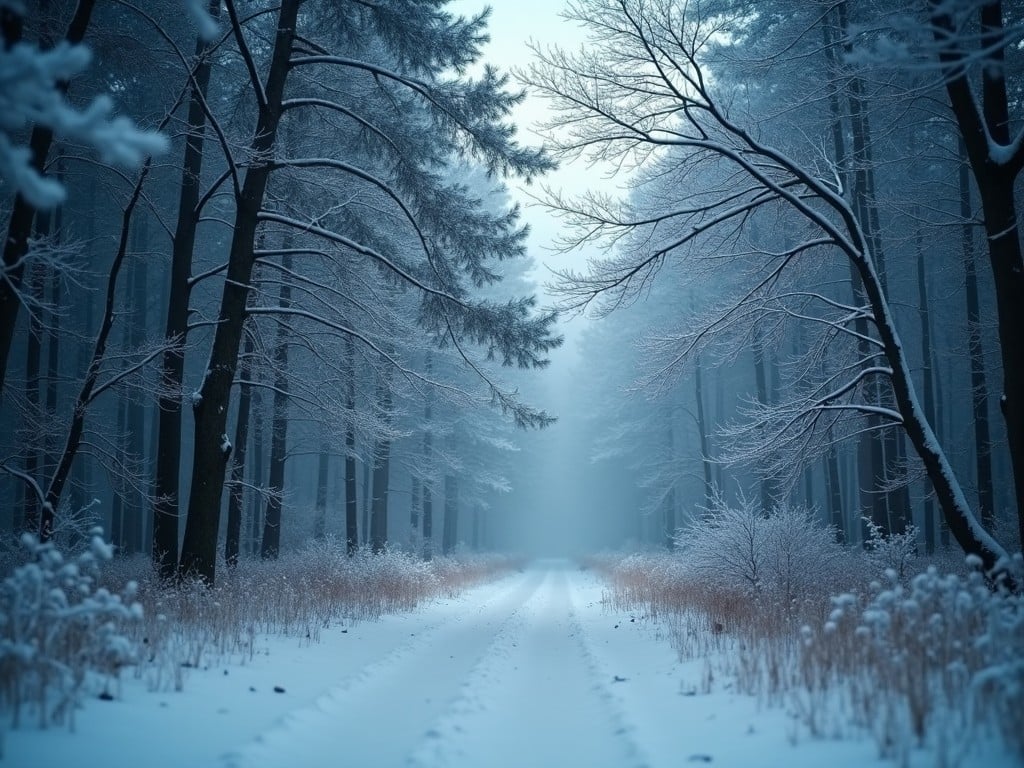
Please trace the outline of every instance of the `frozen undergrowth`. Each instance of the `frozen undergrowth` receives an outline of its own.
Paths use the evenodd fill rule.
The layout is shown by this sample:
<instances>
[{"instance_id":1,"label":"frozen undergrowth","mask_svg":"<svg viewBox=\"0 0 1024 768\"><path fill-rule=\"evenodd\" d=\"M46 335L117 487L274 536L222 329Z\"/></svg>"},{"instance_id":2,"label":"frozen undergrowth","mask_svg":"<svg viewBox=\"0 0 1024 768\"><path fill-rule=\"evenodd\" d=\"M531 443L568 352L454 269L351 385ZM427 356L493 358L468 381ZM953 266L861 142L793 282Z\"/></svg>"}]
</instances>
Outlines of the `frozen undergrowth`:
<instances>
[{"instance_id":1,"label":"frozen undergrowth","mask_svg":"<svg viewBox=\"0 0 1024 768\"><path fill-rule=\"evenodd\" d=\"M30 714L42 728L53 723L74 726L73 714L85 697L114 690L122 673L142 678L150 690L183 689L189 669L246 662L256 652L258 635L285 634L316 642L323 628L412 609L432 596L455 596L462 588L512 566L511 560L502 556L465 554L425 562L407 553L392 550L376 555L365 549L348 558L343 544L329 539L271 561L243 561L233 570L223 568L213 589L196 582L170 587L159 583L146 557L111 558L111 548L94 534L86 551L64 557L53 544L40 545L32 536L23 537L20 552L11 557L0 595L0 723L18 726Z\"/></svg>"},{"instance_id":2,"label":"frozen undergrowth","mask_svg":"<svg viewBox=\"0 0 1024 768\"><path fill-rule=\"evenodd\" d=\"M730 509L721 506L679 535L677 552L601 557L593 563L609 578L611 607L657 616L668 625L673 644L683 658L708 658L708 679L723 675L732 678L739 689L792 712L814 737L835 738L868 732L874 739L881 755L905 765L916 747L933 749L940 765L956 765L975 740L999 739L1011 753L1024 761L1024 736L1020 728L1020 712L1024 711L1024 597L991 588L970 558L949 574L949 554L933 560L915 555L905 546L907 537L886 541L877 533L868 551L847 549L835 544L827 528L805 513L786 509L766 518L752 504Z\"/></svg>"}]
</instances>

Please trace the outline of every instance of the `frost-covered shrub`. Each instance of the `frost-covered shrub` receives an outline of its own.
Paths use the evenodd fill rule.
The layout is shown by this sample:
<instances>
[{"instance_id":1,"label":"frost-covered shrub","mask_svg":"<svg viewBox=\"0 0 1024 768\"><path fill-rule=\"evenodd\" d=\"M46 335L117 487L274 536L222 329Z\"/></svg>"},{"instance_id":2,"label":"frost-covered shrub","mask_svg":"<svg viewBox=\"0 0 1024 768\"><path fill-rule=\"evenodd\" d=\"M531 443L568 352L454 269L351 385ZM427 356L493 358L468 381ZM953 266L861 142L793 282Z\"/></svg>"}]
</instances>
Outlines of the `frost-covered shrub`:
<instances>
[{"instance_id":1,"label":"frost-covered shrub","mask_svg":"<svg viewBox=\"0 0 1024 768\"><path fill-rule=\"evenodd\" d=\"M891 571L895 572L899 580L908 577L913 562L917 556L918 547L917 543L919 531L915 525L909 525L903 533L886 533L881 526L873 522L869 517L862 518L866 527L867 537L864 545L869 561L877 575Z\"/></svg>"},{"instance_id":2,"label":"frost-covered shrub","mask_svg":"<svg viewBox=\"0 0 1024 768\"><path fill-rule=\"evenodd\" d=\"M833 609L820 631L805 630L804 660L805 685L819 687L845 681L838 689L860 721L874 733L884 752L911 746L896 743L902 726L921 743L929 733L941 733L945 740L959 728L962 739L972 732L993 727L1000 731L1004 741L1024 761L1024 739L1019 725L1024 707L1024 596L990 588L977 566L966 575L942 574L932 566L903 583L894 568L887 570L884 581L873 582L865 594L849 593L833 598Z\"/></svg>"},{"instance_id":3,"label":"frost-covered shrub","mask_svg":"<svg viewBox=\"0 0 1024 768\"><path fill-rule=\"evenodd\" d=\"M24 706L35 708L41 725L68 717L70 723L76 704L90 684L115 678L122 667L135 661L135 646L126 633L128 626L142 619L142 607L132 600L137 586L132 582L121 588L119 594L97 584L101 564L111 559L112 551L95 530L87 550L68 559L51 543L41 544L28 533L20 539L28 561L14 568L0 586L0 710L18 724Z\"/></svg>"},{"instance_id":4,"label":"frost-covered shrub","mask_svg":"<svg viewBox=\"0 0 1024 768\"><path fill-rule=\"evenodd\" d=\"M717 499L709 511L682 531L676 539L683 567L698 576L705 583L771 599L779 606L791 606L793 601L817 597L831 589L841 577L848 559L842 547L837 544L834 530L822 523L813 511L782 505L766 516L757 503L742 499L736 506Z\"/></svg>"}]
</instances>

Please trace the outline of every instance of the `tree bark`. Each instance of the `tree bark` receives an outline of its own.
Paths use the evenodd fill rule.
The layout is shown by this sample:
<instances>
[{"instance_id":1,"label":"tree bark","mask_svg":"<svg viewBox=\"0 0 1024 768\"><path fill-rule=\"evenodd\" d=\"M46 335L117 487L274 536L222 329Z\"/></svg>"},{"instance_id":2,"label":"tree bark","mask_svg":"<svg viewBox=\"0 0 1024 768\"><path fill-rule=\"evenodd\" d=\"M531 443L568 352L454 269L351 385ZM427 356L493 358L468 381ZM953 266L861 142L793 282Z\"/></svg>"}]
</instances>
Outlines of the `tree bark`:
<instances>
[{"instance_id":1,"label":"tree bark","mask_svg":"<svg viewBox=\"0 0 1024 768\"><path fill-rule=\"evenodd\" d=\"M671 551L675 548L676 516L676 495L675 480L672 476L670 486L666 495L664 505L664 546ZM670 411L666 431L666 443L667 457L670 464L670 475L675 461L675 438L672 420Z\"/></svg>"},{"instance_id":2,"label":"tree bark","mask_svg":"<svg viewBox=\"0 0 1024 768\"><path fill-rule=\"evenodd\" d=\"M180 570L183 575L198 577L210 584L214 583L221 496L230 452L223 449L230 392L235 375L248 293L254 262L254 246L259 217L271 171L269 165L257 164L248 169L238 200L227 271L210 357L198 395L192 402L195 425L194 453L188 515L182 549ZM250 156L258 158L273 156L291 50L294 39L299 0L283 0L280 7L268 77L264 88L265 100L260 106L256 129L250 144Z\"/></svg>"},{"instance_id":3,"label":"tree bark","mask_svg":"<svg viewBox=\"0 0 1024 768\"><path fill-rule=\"evenodd\" d=\"M697 424L699 436L704 485L704 509L711 509L714 489L708 439L708 433L705 415L702 380L702 371L701 362L698 355L695 364L695 391Z\"/></svg>"},{"instance_id":4,"label":"tree bark","mask_svg":"<svg viewBox=\"0 0 1024 768\"><path fill-rule=\"evenodd\" d=\"M268 492L260 556L264 559L276 559L280 552L281 526L285 484L285 467L287 452L288 404L289 406L288 346L289 342L286 322L282 318L277 327L274 358L275 373L268 481ZM284 276L279 292L278 306L282 309L288 309L291 305L291 285ZM283 265L286 275L292 272L292 255L283 256ZM291 244L286 236L285 249L291 248Z\"/></svg>"},{"instance_id":5,"label":"tree bark","mask_svg":"<svg viewBox=\"0 0 1024 768\"><path fill-rule=\"evenodd\" d=\"M344 463L345 467L346 521L346 549L349 556L353 556L359 545L357 491L356 485L355 430L355 366L354 343L351 336L345 336L346 369L346 407L347 415L345 439L346 451Z\"/></svg>"},{"instance_id":6,"label":"tree bark","mask_svg":"<svg viewBox=\"0 0 1024 768\"><path fill-rule=\"evenodd\" d=\"M859 505L859 514L870 513L871 520L885 531L889 530L888 510L885 495L875 491L876 486L884 476L885 463L881 441L873 433L865 433L858 438L856 451ZM847 156L838 90L837 86L829 89L828 99L830 115L834 157L838 175L845 191L852 188ZM835 42L830 28L826 22L823 27L826 67L830 80L837 82L839 68L834 48ZM863 340L869 333L867 320L859 317L855 322L855 330L860 338L858 342L858 354L865 360L871 352L869 344ZM852 260L849 265L849 274L854 300L864 300L864 290L861 277ZM877 428L880 422L878 416L867 416L869 428ZM845 33L846 25L844 15L839 15L839 26ZM866 526L859 520L862 540L866 541ZM845 14L845 2L837 4L837 12ZM862 210L858 218L863 216Z\"/></svg>"},{"instance_id":7,"label":"tree bark","mask_svg":"<svg viewBox=\"0 0 1024 768\"><path fill-rule=\"evenodd\" d=\"M917 249L917 277L921 324L922 370L923 388L922 386L924 412L930 424L937 424L936 415L934 385L934 372L935 368L933 344L931 336L931 326L924 259L924 251L921 233L919 228L915 237ZM924 534L926 553L931 554L935 551L936 541L934 500L931 495L930 483L926 482L923 510Z\"/></svg>"},{"instance_id":8,"label":"tree bark","mask_svg":"<svg viewBox=\"0 0 1024 768\"><path fill-rule=\"evenodd\" d=\"M975 261L971 196L968 159L963 139L959 138L958 143L960 162L958 178L959 183L962 251L965 274L965 294L967 314L968 343L971 371L971 380L973 415L975 438L975 459L979 504L983 523L991 530L994 521L995 503L991 454L991 438L988 411L988 394L981 329L980 302Z\"/></svg>"},{"instance_id":9,"label":"tree bark","mask_svg":"<svg viewBox=\"0 0 1024 768\"><path fill-rule=\"evenodd\" d=\"M254 557L259 551L259 545L262 535L262 516L261 511L263 498L264 480L263 470L264 464L264 418L262 402L262 397L258 390L254 389L251 393L250 409L252 422L252 456L251 467L252 483L254 490L250 507L250 552Z\"/></svg>"},{"instance_id":10,"label":"tree bark","mask_svg":"<svg viewBox=\"0 0 1024 768\"><path fill-rule=\"evenodd\" d=\"M433 468L432 423L432 396L428 391L424 407L424 430L422 447L423 465L422 498L423 540L423 560L431 561L433 554L433 511L432 488ZM432 373L432 355L428 350L425 355L424 365L425 375L429 380Z\"/></svg>"},{"instance_id":11,"label":"tree bark","mask_svg":"<svg viewBox=\"0 0 1024 768\"><path fill-rule=\"evenodd\" d=\"M442 551L445 556L451 555L455 550L457 544L459 504L459 488L458 479L455 475L446 474L444 478L444 518L442 536Z\"/></svg>"},{"instance_id":12,"label":"tree bark","mask_svg":"<svg viewBox=\"0 0 1024 768\"><path fill-rule=\"evenodd\" d=\"M179 540L182 409L182 386L184 378L184 348L188 327L188 308L191 290L189 284L198 219L198 206L206 116L201 104L207 93L211 72L208 44L199 37L195 50L196 64L187 115L188 124L178 205L178 216L172 245L171 266L164 338L168 346L162 358L160 378L158 444L154 487L152 559L161 579L167 580L173 576L178 563ZM208 11L215 18L219 13L221 0L210 0Z\"/></svg>"},{"instance_id":13,"label":"tree bark","mask_svg":"<svg viewBox=\"0 0 1024 768\"><path fill-rule=\"evenodd\" d=\"M953 20L940 0L932 0L934 32L949 99L979 192L987 237L989 258L995 286L1000 348L1003 366L1003 388L1000 404L1006 427L1020 533L1024 540L1024 271L1015 200L1015 181L1024 163L1024 148L1018 147L1005 157L993 156L991 145L1006 149L1010 144L1009 103L1005 78L1004 47L1009 39L1003 27L1002 3L989 1L980 6L981 35L979 49L986 52L981 72L982 89L980 107L967 78L967 58L977 56L976 51L964 51Z\"/></svg>"},{"instance_id":14,"label":"tree bark","mask_svg":"<svg viewBox=\"0 0 1024 768\"><path fill-rule=\"evenodd\" d=\"M327 504L328 488L329 461L330 457L329 445L325 441L321 443L318 459L318 465L313 533L314 540L322 541L326 535Z\"/></svg>"},{"instance_id":15,"label":"tree bark","mask_svg":"<svg viewBox=\"0 0 1024 768\"><path fill-rule=\"evenodd\" d=\"M239 559L243 508L245 495L244 480L248 443L249 424L252 401L252 387L248 382L251 378L254 365L255 346L251 332L246 334L239 372L239 400L229 485L227 522L224 555L226 565L230 568L236 567Z\"/></svg>"},{"instance_id":16,"label":"tree bark","mask_svg":"<svg viewBox=\"0 0 1024 768\"><path fill-rule=\"evenodd\" d=\"M133 353L140 351L147 337L148 293L148 258L144 252L148 249L149 232L145 215L134 218L131 275L132 310L127 328L128 346ZM141 477L126 484L124 500L124 550L127 555L141 551L142 542L144 499L135 486L140 484ZM133 464L142 461L145 454L145 406L139 396L128 396L126 402L126 423L129 461Z\"/></svg>"},{"instance_id":17,"label":"tree bark","mask_svg":"<svg viewBox=\"0 0 1024 768\"><path fill-rule=\"evenodd\" d=\"M42 325L40 321L41 306L44 302L44 269L42 265L34 264L29 267L29 292L37 306L30 316L26 349L25 399L28 410L26 414L26 453L24 471L30 477L35 478L40 474L41 454L38 438L42 424L42 413L40 391L40 379L42 351ZM26 484L24 491L22 513L25 529L33 532L39 530L40 501L34 490ZM48 231L48 212L40 216L39 227Z\"/></svg>"},{"instance_id":18,"label":"tree bark","mask_svg":"<svg viewBox=\"0 0 1024 768\"><path fill-rule=\"evenodd\" d=\"M391 441L385 434L376 441L373 458L371 519L370 524L370 543L373 553L381 553L387 545L388 522L388 494ZM391 400L390 382L382 375L379 380L378 389L378 401L382 421L386 428L390 428Z\"/></svg>"}]
</instances>

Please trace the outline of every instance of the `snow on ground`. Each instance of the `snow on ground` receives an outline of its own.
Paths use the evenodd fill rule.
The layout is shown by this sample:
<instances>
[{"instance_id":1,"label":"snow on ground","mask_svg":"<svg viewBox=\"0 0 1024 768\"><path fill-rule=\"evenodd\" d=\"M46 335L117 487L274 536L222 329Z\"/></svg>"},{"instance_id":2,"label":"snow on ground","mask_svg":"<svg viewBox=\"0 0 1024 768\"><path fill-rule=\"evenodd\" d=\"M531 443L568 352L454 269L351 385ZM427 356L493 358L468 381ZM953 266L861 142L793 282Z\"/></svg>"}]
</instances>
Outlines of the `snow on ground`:
<instances>
[{"instance_id":1,"label":"snow on ground","mask_svg":"<svg viewBox=\"0 0 1024 768\"><path fill-rule=\"evenodd\" d=\"M761 707L755 699L731 692L728 680L708 680L704 661L679 662L659 625L604 610L600 579L565 562L553 560L467 591L459 598L432 601L417 612L323 630L320 644L280 637L262 638L257 656L245 663L188 672L184 692L153 692L127 674L115 701L90 701L77 717L77 731L24 729L6 734L6 757L0 764L21 768L59 768L82 765L109 768L282 768L319 766L459 768L622 768L694 765L753 768L839 768L883 765L868 737L841 741L809 740L785 710ZM967 754L960 765L993 768L1014 763L995 754ZM935 765L933 754L921 751L910 756L910 768Z\"/></svg>"}]
</instances>

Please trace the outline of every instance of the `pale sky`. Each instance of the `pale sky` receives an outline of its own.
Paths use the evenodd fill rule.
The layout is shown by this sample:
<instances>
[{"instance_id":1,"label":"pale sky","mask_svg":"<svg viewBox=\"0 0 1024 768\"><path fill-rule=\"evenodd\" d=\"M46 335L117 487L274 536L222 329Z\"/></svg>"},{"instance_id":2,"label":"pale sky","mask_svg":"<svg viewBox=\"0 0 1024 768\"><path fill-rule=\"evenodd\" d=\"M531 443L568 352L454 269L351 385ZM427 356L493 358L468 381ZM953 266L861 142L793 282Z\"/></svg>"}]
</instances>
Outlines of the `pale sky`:
<instances>
[{"instance_id":1,"label":"pale sky","mask_svg":"<svg viewBox=\"0 0 1024 768\"><path fill-rule=\"evenodd\" d=\"M455 0L446 7L451 12L466 15L477 13L488 5L493 9L487 26L492 41L484 49L483 59L506 73L517 67L526 67L533 55L527 45L531 40L543 47L555 44L571 50L579 47L584 41L583 31L575 24L558 16L566 4L560 0ZM535 273L538 283L548 282L550 275L545 265L553 267L582 266L586 255L579 252L566 256L551 253L549 249L558 233L559 222L545 210L533 203L521 183L511 180L508 184L513 195L523 208L523 218L531 227L530 252L538 266ZM544 185L574 193L595 187L613 185L617 182L606 180L600 170L586 167L586 163L578 162L571 165L564 165L541 180ZM519 140L525 144L539 145L542 141L533 130L533 125L549 116L546 99L528 94L524 102L517 107L515 114ZM569 355L573 340L585 321L576 319L563 324ZM539 193L539 184L535 182L530 189Z\"/></svg>"}]
</instances>

